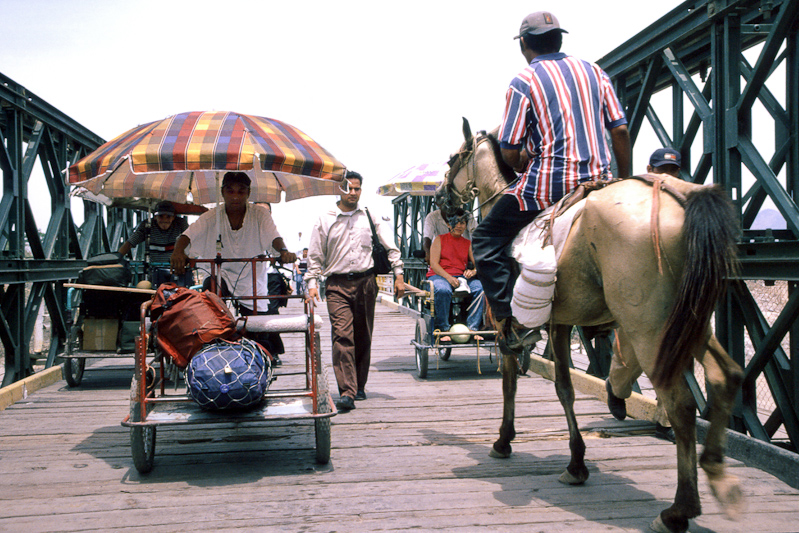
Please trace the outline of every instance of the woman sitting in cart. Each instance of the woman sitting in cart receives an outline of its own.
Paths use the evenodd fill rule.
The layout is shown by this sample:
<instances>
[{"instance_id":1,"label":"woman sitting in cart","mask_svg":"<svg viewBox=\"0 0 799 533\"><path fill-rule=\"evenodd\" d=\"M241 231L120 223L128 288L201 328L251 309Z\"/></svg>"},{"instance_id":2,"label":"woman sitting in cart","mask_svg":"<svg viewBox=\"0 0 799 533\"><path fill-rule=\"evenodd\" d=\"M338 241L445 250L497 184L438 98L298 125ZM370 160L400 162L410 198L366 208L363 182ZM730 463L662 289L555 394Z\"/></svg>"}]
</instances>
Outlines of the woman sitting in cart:
<instances>
[{"instance_id":1,"label":"woman sitting in cart","mask_svg":"<svg viewBox=\"0 0 799 533\"><path fill-rule=\"evenodd\" d=\"M193 285L192 273L188 270L173 280L169 265L171 256L176 240L188 227L188 223L184 218L176 216L176 209L170 201L162 201L157 204L152 219L144 220L121 246L117 252L124 257L133 247L147 241L147 254L150 265L150 280L154 288L167 281L173 281L179 285L188 287Z\"/></svg>"},{"instance_id":2,"label":"woman sitting in cart","mask_svg":"<svg viewBox=\"0 0 799 533\"><path fill-rule=\"evenodd\" d=\"M430 251L430 267L426 276L433 284L435 308L434 328L442 332L450 330L450 310L453 291L465 284L471 296L467 324L470 331L479 331L482 323L484 302L482 285L476 276L476 270L466 266L475 264L470 240L463 237L470 215L464 210L460 208L448 214L447 221L450 232L436 236L432 243ZM443 344L451 341L450 336L443 336L439 339ZM474 335L474 340L484 340L480 335Z\"/></svg>"}]
</instances>

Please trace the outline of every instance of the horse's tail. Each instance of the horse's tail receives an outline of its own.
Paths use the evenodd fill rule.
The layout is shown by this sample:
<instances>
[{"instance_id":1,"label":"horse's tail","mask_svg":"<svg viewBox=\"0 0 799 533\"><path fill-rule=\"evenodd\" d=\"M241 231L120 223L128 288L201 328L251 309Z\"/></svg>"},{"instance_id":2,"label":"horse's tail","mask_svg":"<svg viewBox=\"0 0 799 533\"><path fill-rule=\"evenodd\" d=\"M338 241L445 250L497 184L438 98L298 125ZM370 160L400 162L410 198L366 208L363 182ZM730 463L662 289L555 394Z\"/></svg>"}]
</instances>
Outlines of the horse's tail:
<instances>
[{"instance_id":1,"label":"horse's tail","mask_svg":"<svg viewBox=\"0 0 799 533\"><path fill-rule=\"evenodd\" d=\"M726 290L727 280L737 274L738 265L736 244L739 228L733 206L726 193L720 186L705 186L688 193L686 200L683 233L687 249L684 269L677 298L664 328L652 378L654 386L670 387L690 364L695 353L706 340L706 331L717 301Z\"/></svg>"}]
</instances>

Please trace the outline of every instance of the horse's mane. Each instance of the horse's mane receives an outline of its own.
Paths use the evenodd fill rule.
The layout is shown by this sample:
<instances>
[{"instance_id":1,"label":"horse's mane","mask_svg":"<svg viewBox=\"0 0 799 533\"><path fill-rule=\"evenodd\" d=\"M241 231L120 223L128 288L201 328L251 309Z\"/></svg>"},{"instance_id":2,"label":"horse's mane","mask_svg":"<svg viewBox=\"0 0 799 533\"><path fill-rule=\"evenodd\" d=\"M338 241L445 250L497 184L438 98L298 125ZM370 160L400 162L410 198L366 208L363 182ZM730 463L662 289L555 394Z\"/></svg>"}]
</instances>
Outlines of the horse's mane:
<instances>
[{"instance_id":1,"label":"horse's mane","mask_svg":"<svg viewBox=\"0 0 799 533\"><path fill-rule=\"evenodd\" d=\"M506 163L502 155L498 138L498 128L496 128L490 132L486 133L486 137L489 139L494 156L501 174L506 183L511 183L519 177L510 165Z\"/></svg>"}]
</instances>

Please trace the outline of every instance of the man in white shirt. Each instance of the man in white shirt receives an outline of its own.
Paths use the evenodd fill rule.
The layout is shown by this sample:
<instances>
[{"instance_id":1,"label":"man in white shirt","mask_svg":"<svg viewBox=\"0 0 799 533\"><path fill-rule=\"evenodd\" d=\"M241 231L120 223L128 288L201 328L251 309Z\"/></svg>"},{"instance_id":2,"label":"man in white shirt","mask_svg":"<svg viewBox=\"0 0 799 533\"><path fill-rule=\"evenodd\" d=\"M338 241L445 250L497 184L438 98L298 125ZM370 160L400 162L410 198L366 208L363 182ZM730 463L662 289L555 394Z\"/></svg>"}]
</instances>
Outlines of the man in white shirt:
<instances>
[{"instance_id":1,"label":"man in white shirt","mask_svg":"<svg viewBox=\"0 0 799 533\"><path fill-rule=\"evenodd\" d=\"M358 173L347 171L348 191L342 193L336 209L323 213L313 228L308 252L308 269L305 275L310 300L319 301L318 278L326 276L326 298L332 330L332 359L340 397L336 407L343 413L355 408L354 400L366 400L365 388L370 365L371 343L377 288L372 251L372 232L366 212L357 205L361 194L362 177ZM373 219L379 240L387 250L395 278L395 294L400 299L404 294L403 264L396 244L379 219Z\"/></svg>"},{"instance_id":2,"label":"man in white shirt","mask_svg":"<svg viewBox=\"0 0 799 533\"><path fill-rule=\"evenodd\" d=\"M171 266L176 273L182 274L190 257L210 259L216 257L217 249L223 258L248 259L265 254L270 248L279 254L281 263L290 264L296 260L296 255L288 251L274 223L269 208L248 203L251 179L243 172L227 172L224 176L221 189L224 205L203 213L178 239L170 259ZM222 263L223 292L227 289L234 297L253 296L253 281L251 263ZM237 300L241 315L262 314L267 314L267 301L241 298ZM263 297L269 294L265 262L257 262L256 267L256 294ZM264 346L272 354L276 364L280 364L278 354L279 346ZM217 217L217 209L222 211Z\"/></svg>"}]
</instances>

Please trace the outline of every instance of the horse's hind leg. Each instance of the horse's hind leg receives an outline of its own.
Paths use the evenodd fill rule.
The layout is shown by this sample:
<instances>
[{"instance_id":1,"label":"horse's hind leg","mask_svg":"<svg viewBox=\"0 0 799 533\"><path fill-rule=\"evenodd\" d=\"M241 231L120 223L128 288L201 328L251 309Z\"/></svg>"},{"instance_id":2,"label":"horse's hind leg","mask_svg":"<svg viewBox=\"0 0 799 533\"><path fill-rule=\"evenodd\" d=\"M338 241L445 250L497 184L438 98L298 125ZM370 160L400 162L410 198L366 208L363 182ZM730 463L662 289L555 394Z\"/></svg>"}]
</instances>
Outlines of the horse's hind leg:
<instances>
[{"instance_id":1,"label":"horse's hind leg","mask_svg":"<svg viewBox=\"0 0 799 533\"><path fill-rule=\"evenodd\" d=\"M515 412L515 399L517 388L517 382L519 370L517 357L513 354L508 354L502 353L503 414L503 418L500 429L500 436L495 442L489 455L496 458L507 458L511 455L512 449L510 442L514 439L516 434L514 422Z\"/></svg>"},{"instance_id":2,"label":"horse's hind leg","mask_svg":"<svg viewBox=\"0 0 799 533\"><path fill-rule=\"evenodd\" d=\"M690 519L701 515L701 503L699 497L697 481L696 430L696 407L686 383L679 379L672 388L667 390L656 390L658 397L665 407L674 431L677 451L677 471L678 477L676 494L672 505L661 513L651 526L653 530L663 533L687 531Z\"/></svg>"},{"instance_id":3,"label":"horse's hind leg","mask_svg":"<svg viewBox=\"0 0 799 533\"><path fill-rule=\"evenodd\" d=\"M728 517L737 518L743 510L743 497L736 477L725 472L724 458L726 443L726 427L736 392L740 386L743 377L741 367L731 359L715 337L711 335L707 350L702 361L707 382L711 388L708 395L711 401L708 416L710 425L700 463L708 478L712 492L719 501Z\"/></svg>"},{"instance_id":4,"label":"horse's hind leg","mask_svg":"<svg viewBox=\"0 0 799 533\"><path fill-rule=\"evenodd\" d=\"M566 484L575 485L584 483L589 478L589 473L584 461L585 451L585 445L577 423L574 407L575 396L570 374L569 359L571 332L572 326L557 325L552 328L550 340L554 355L555 373L555 384L557 395L564 409L569 427L571 460L565 472L559 477L559 481Z\"/></svg>"}]
</instances>

